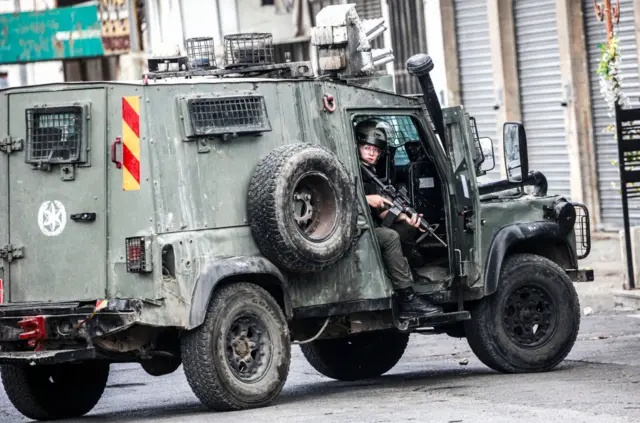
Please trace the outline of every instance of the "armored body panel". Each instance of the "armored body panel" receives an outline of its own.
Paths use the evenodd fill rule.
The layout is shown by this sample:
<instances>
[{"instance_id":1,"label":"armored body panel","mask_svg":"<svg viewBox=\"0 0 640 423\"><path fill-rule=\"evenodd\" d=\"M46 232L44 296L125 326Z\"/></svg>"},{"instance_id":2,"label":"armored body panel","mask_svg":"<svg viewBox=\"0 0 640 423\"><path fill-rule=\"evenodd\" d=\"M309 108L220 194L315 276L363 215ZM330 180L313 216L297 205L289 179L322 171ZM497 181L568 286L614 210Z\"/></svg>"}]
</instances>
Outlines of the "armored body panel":
<instances>
[{"instance_id":1,"label":"armored body panel","mask_svg":"<svg viewBox=\"0 0 640 423\"><path fill-rule=\"evenodd\" d=\"M197 278L215 260L228 257L260 255L250 232L247 219L247 189L252 172L262 157L280 145L296 143L320 144L335 152L357 182L358 163L345 109L357 109L362 113L386 107L415 114L419 109L417 100L382 91L326 82L237 79L211 82L159 82L148 85L116 83L34 87L5 91L2 96L10 105L8 135L25 140L25 148L1 157L9 163L9 176L2 188L11 190L9 205L11 242L22 247L24 257L11 262L11 275L6 276L4 302L92 301L102 298L143 298L176 304L167 307L163 324L186 324ZM389 292L375 246L368 233L361 238L355 255L324 273L290 278L294 308L347 301L388 298ZM190 114L188 101L210 101L215 98L240 102L247 98L258 98L263 115L263 131L229 137L189 137L196 114ZM30 110L39 107L64 132L72 128L71 118L62 107L73 108L82 103L81 115L73 115L73 128L78 128L78 158L57 161L38 156L40 161L30 163L27 154L47 149L46 140L29 131ZM148 237L148 272L128 273L126 241L135 237ZM169 250L174 258L172 283L162 274ZM340 110L330 114L324 107L324 95L331 94ZM360 196L361 213L366 205ZM91 218L74 217L85 213ZM129 152L136 144L139 151Z\"/></svg>"}]
</instances>

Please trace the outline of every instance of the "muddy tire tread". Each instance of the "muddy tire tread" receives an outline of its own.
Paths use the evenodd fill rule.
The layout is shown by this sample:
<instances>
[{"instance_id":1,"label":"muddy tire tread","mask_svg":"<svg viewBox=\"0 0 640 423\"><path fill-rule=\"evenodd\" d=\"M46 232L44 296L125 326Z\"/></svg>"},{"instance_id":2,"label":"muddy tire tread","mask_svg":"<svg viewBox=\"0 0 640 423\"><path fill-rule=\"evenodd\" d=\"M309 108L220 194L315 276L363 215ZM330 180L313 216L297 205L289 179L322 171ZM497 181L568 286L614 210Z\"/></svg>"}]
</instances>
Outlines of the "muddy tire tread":
<instances>
[{"instance_id":1,"label":"muddy tire tread","mask_svg":"<svg viewBox=\"0 0 640 423\"><path fill-rule=\"evenodd\" d=\"M515 254L506 260L501 273L499 289L506 284L511 284L511 278L517 277L523 265L535 265L556 275L565 286L569 298L556 299L556 302L561 303L566 300L569 308L572 327L565 344L552 358L541 364L534 367L522 363L518 365L514 364L514 360L505 356L501 349L514 347L499 346L493 333L496 330L491 319L495 310L498 292L478 302L472 309L472 319L466 322L466 335L469 345L476 356L483 364L497 371L504 373L524 373L545 372L554 368L564 360L574 346L580 327L580 306L578 297L574 286L561 267L552 261L544 257L531 254Z\"/></svg>"},{"instance_id":2,"label":"muddy tire tread","mask_svg":"<svg viewBox=\"0 0 640 423\"><path fill-rule=\"evenodd\" d=\"M234 283L221 288L212 296L204 322L200 327L184 335L181 344L181 352L184 371L191 389L201 402L210 409L218 411L226 411L239 410L263 407L272 401L281 393L282 386L263 401L255 403L249 403L241 401L228 392L216 370L216 365L224 365L216 363L212 353L212 330L217 319L225 318L220 313L229 297L239 292L256 294L268 304L269 312L279 321L285 323L280 330L283 337L289 338L288 328L284 314L273 297L265 289L250 283ZM287 343L283 352L284 358L284 378L288 374L290 363L290 344Z\"/></svg>"}]
</instances>

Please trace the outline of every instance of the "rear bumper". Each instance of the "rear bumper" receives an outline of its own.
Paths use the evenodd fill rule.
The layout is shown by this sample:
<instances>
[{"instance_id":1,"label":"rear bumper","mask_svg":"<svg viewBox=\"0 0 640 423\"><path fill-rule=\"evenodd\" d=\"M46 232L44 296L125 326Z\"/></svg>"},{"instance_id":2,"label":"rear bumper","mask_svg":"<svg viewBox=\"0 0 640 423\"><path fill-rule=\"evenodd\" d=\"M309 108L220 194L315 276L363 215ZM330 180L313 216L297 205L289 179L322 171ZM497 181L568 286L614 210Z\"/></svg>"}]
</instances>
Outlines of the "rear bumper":
<instances>
[{"instance_id":1,"label":"rear bumper","mask_svg":"<svg viewBox=\"0 0 640 423\"><path fill-rule=\"evenodd\" d=\"M79 348L77 349L43 351L0 351L0 364L27 364L31 366L38 365L46 365L57 364L74 361L80 361L96 359L98 356L94 348Z\"/></svg>"},{"instance_id":2,"label":"rear bumper","mask_svg":"<svg viewBox=\"0 0 640 423\"><path fill-rule=\"evenodd\" d=\"M594 271L591 269L569 269L571 270L566 270L566 272L572 282L590 282L594 281Z\"/></svg>"},{"instance_id":3,"label":"rear bumper","mask_svg":"<svg viewBox=\"0 0 640 423\"><path fill-rule=\"evenodd\" d=\"M97 308L99 302L83 303L79 302L67 303L28 303L0 305L0 341L3 351L0 355L0 361L12 357L17 360L28 361L34 358L22 353L46 352L52 354L48 359L59 361L60 357L47 349L67 348L73 346L91 348L93 338L111 334L127 328L138 320L142 307L142 300L121 299L123 300L109 300L103 307Z\"/></svg>"}]
</instances>

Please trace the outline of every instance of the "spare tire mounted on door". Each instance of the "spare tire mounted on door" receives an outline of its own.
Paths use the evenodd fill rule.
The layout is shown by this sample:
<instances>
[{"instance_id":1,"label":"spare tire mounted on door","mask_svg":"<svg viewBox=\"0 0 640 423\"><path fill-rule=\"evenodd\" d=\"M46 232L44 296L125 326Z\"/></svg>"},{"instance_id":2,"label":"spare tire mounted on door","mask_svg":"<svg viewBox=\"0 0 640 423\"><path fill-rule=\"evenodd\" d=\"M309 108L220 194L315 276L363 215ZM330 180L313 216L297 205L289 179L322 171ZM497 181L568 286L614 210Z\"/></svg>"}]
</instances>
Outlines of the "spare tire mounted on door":
<instances>
[{"instance_id":1,"label":"spare tire mounted on door","mask_svg":"<svg viewBox=\"0 0 640 423\"><path fill-rule=\"evenodd\" d=\"M357 228L357 204L354 192L354 186L345 168L336 155L323 146L309 144L294 144L278 147L261 159L251 178L248 193L248 216L253 237L263 255L284 270L301 273L319 271L336 262L350 251Z\"/></svg>"}]
</instances>

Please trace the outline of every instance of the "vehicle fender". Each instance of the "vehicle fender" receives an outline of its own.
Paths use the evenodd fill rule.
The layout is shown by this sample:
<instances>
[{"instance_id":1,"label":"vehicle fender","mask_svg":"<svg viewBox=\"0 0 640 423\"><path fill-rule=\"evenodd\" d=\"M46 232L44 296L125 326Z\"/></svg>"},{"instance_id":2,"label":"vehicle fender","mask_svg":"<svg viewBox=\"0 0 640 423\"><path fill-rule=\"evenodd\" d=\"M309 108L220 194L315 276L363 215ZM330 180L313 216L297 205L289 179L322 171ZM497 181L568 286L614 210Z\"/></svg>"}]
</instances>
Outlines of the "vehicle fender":
<instances>
[{"instance_id":1,"label":"vehicle fender","mask_svg":"<svg viewBox=\"0 0 640 423\"><path fill-rule=\"evenodd\" d=\"M494 237L487 257L484 275L485 279L484 291L484 295L489 295L495 292L498 286L500 273L506 256L511 248L523 241L542 240L558 242L562 243L567 246L567 251L571 256L572 263L576 263L577 260L573 251L569 246L565 235L557 223L549 221L536 221L509 225L502 228L498 231Z\"/></svg>"},{"instance_id":2,"label":"vehicle fender","mask_svg":"<svg viewBox=\"0 0 640 423\"><path fill-rule=\"evenodd\" d=\"M237 281L252 282L265 288L274 287L281 289L283 296L282 301L283 311L288 321L293 316L289 287L286 277L272 262L262 256L233 256L235 257L214 258L204 266L202 271L196 280L192 296L189 324L190 329L201 325L204 321L211 296L218 283L230 277Z\"/></svg>"}]
</instances>

